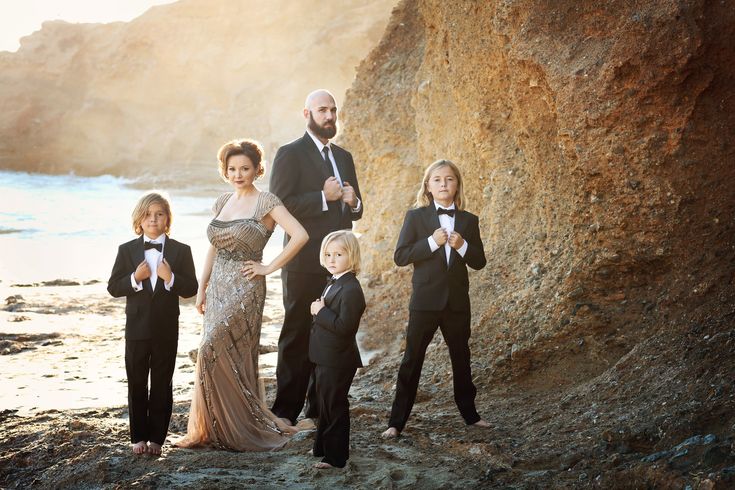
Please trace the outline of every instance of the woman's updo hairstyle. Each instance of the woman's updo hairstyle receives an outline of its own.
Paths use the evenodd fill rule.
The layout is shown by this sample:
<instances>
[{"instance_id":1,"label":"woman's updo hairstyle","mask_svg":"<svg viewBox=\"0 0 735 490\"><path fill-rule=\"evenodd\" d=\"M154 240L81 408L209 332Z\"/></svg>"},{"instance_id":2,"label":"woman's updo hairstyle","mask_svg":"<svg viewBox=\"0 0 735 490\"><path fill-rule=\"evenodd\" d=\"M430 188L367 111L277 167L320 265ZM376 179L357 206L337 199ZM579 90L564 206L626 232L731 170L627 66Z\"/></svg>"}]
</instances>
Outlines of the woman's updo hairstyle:
<instances>
[{"instance_id":1,"label":"woman's updo hairstyle","mask_svg":"<svg viewBox=\"0 0 735 490\"><path fill-rule=\"evenodd\" d=\"M230 157L238 155L243 155L249 158L256 168L256 178L262 176L265 172L264 164L262 160L263 154L263 149L260 143L251 139L237 139L225 143L218 151L217 156L219 164L219 169L221 177L227 182L227 164Z\"/></svg>"}]
</instances>

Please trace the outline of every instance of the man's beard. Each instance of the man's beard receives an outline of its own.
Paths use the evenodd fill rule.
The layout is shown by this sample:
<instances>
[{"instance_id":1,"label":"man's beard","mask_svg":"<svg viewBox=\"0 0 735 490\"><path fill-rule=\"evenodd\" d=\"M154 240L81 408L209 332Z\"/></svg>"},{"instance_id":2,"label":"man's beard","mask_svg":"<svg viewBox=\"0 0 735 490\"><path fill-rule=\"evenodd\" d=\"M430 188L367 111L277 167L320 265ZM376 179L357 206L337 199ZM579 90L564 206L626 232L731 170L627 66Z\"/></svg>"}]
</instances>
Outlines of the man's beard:
<instances>
[{"instance_id":1,"label":"man's beard","mask_svg":"<svg viewBox=\"0 0 735 490\"><path fill-rule=\"evenodd\" d=\"M311 111L309 111L309 118L308 127L313 134L321 138L327 139L331 139L337 134L336 120L331 127L325 127L319 126L313 117Z\"/></svg>"}]
</instances>

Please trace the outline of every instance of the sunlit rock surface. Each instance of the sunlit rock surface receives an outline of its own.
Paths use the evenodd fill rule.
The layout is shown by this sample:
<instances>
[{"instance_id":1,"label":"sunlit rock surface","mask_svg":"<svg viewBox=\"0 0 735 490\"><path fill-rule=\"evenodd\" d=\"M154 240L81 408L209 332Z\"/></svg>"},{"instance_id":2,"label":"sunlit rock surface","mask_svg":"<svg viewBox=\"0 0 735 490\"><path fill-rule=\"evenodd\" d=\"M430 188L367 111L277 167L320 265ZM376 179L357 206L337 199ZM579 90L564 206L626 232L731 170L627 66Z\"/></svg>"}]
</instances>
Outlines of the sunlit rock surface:
<instances>
[{"instance_id":1,"label":"sunlit rock surface","mask_svg":"<svg viewBox=\"0 0 735 490\"><path fill-rule=\"evenodd\" d=\"M214 162L218 145L234 137L253 137L263 142L269 159L277 147L303 133L301 110L306 93L320 86L332 90L341 102L344 92L353 80L356 66L381 37L393 6L393 0L366 2L346 0L326 5L316 1L184 0L172 4L154 7L132 21L107 24L71 24L61 21L45 22L42 29L22 39L18 53L0 52L0 168L48 172L135 174L146 168L156 170Z\"/></svg>"},{"instance_id":2,"label":"sunlit rock surface","mask_svg":"<svg viewBox=\"0 0 735 490\"><path fill-rule=\"evenodd\" d=\"M405 0L397 7L383 39L360 66L345 106L343 143L354 151L367 209L360 223L369 294L367 346L392 348L388 361L398 367L406 322L411 270L393 266L392 254L404 215L414 199L424 168L438 158L449 158L462 166L468 210L478 215L489 264L470 276L473 311L473 373L490 416L504 418L505 428L517 438L516 455L524 452L528 470L556 468L558 454L585 447L585 475L627 473L620 481L679 485L680 468L628 461L619 454L667 451L688 437L713 431L729 445L733 435L733 379L735 246L734 77L735 11L730 2L680 1L523 1L453 2ZM445 347L427 357L428 385L452 382ZM599 464L617 451L617 459L603 470Z\"/></svg>"}]
</instances>

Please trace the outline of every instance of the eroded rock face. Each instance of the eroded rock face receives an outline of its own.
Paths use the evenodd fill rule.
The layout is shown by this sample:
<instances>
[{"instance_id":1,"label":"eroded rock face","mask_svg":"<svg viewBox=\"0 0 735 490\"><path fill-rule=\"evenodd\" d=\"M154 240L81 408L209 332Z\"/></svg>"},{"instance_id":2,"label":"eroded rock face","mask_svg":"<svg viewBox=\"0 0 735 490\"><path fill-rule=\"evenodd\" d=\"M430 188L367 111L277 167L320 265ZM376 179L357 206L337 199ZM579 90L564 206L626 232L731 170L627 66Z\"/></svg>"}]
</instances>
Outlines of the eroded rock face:
<instances>
[{"instance_id":1,"label":"eroded rock face","mask_svg":"<svg viewBox=\"0 0 735 490\"><path fill-rule=\"evenodd\" d=\"M475 355L482 370L499 375L532 373L563 384L568 372L586 379L610 367L642 338L692 323L723 320L733 305L735 178L733 139L735 132L734 72L735 10L725 2L685 1L631 2L525 1L453 2L406 0L397 7L382 41L361 65L345 104L343 144L354 152L368 211L357 228L364 233L365 266L377 305L371 314L392 319L391 336L399 338L405 320L410 271L396 269L391 258L405 210L412 204L425 166L441 157L461 164L469 210L479 216L489 265L471 276Z\"/></svg>"},{"instance_id":2,"label":"eroded rock face","mask_svg":"<svg viewBox=\"0 0 735 490\"><path fill-rule=\"evenodd\" d=\"M326 7L319 2L228 0L184 0L177 3L155 7L129 23L95 24L44 23L41 30L23 39L18 53L0 52L0 168L48 172L136 174L143 168L211 164L221 143L235 137L253 137L263 142L269 159L277 147L303 133L301 110L306 93L315 88L330 88L340 100L353 78L355 67L382 35L394 1L360 2L350 0Z\"/></svg>"}]
</instances>

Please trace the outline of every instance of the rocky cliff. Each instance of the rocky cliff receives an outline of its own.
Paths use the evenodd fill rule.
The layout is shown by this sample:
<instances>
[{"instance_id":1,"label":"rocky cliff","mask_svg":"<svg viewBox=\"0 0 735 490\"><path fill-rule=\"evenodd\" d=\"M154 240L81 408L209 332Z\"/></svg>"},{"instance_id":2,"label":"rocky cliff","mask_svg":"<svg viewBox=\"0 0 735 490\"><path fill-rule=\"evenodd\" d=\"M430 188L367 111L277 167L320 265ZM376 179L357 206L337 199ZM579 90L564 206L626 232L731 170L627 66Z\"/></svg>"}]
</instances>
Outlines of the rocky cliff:
<instances>
[{"instance_id":1,"label":"rocky cliff","mask_svg":"<svg viewBox=\"0 0 735 490\"><path fill-rule=\"evenodd\" d=\"M405 323L410 271L394 267L392 253L405 210L412 204L424 168L437 158L449 158L462 167L470 210L479 216L489 265L471 276L474 372L486 406L510 434L505 448L515 455L515 469L552 471L549 482L567 482L559 471L577 468L571 479L600 473L603 482L637 481L641 485L676 484L699 463L715 472L710 483L730 478L715 470L733 464L733 392L735 232L735 100L732 87L735 76L735 10L730 2L686 1L533 1L444 2L432 0L404 0L396 9L384 38L361 65L346 100L342 141L356 156L368 211L360 223L370 295L366 344L376 346L395 338L387 361L397 367ZM640 457L667 450L691 436L713 432L727 456L712 462L674 460L670 451L639 465ZM445 349L436 349L427 361L435 383L450 383Z\"/></svg>"},{"instance_id":2,"label":"rocky cliff","mask_svg":"<svg viewBox=\"0 0 735 490\"><path fill-rule=\"evenodd\" d=\"M128 23L94 24L71 24L59 21L44 23L42 30L22 39L18 53L0 52L0 168L52 172L135 174L143 168L211 164L219 145L232 137L251 136L263 142L270 158L278 146L303 132L302 106L306 93L319 86L331 89L340 100L354 77L355 67L380 38L389 17L394 0L366 2L347 0L325 6L316 1L182 0L173 4L155 7Z\"/></svg>"},{"instance_id":3,"label":"rocky cliff","mask_svg":"<svg viewBox=\"0 0 735 490\"><path fill-rule=\"evenodd\" d=\"M257 481L380 488L732 488L735 484L735 293L735 196L733 159L735 10L728 1L683 0L539 1L476 1L402 0L378 45L362 62L344 103L342 143L355 154L366 211L356 228L361 234L368 308L361 325L362 345L379 351L354 382L351 414L355 454L346 470L328 475L311 472L298 460L308 449L308 440L298 436L282 453L199 457L180 450L148 465L110 454L103 447L124 439L125 428L106 436L101 415L82 414L92 425L42 415L36 439L25 436L27 421L5 414L15 454L5 458L21 485L42 482L132 482L173 486L170 475L195 472L197 483L214 474L238 488L255 459ZM377 435L386 427L407 316L410 269L394 267L391 257L405 209L410 206L424 168L436 158L451 158L463 168L469 210L479 215L489 265L471 275L473 372L478 389L478 409L494 428L482 432L464 428L453 404L448 355L438 338L429 347L416 405L400 439L386 442ZM213 142L225 138L211 108L233 107L245 114L267 114L277 122L292 118L256 112L272 100L261 102L227 74L252 72L249 62L221 57L219 66L197 51L214 54L196 30L177 40L187 45L164 56L127 55L126 72L113 55L105 58L105 66L87 65L70 54L79 76L71 86L84 90L83 74L135 80L107 87L118 97L134 86L158 95L137 102L168 96L147 66L181 61L189 72L205 72L224 87L216 104L175 99L176 122L208 131ZM3 102L1 118L16 110L19 135L43 130L48 142L77 141L57 137L69 125L62 111L47 126L35 122L38 107L18 95L18 103ZM185 157L197 146L187 140L163 139L165 124L157 124L147 140ZM29 93L75 94L57 82L28 80ZM46 458L58 461L64 479L35 479ZM137 36L124 38L145 48L134 53L157 53L154 45ZM182 432L188 406L180 406L173 427ZM121 26L106 26L110 33L93 38L103 47ZM126 151L107 139L98 155ZM233 28L215 36L254 40ZM19 138L40 153L47 140ZM74 27L77 36L91 36L99 26ZM85 98L84 111L94 111L96 99ZM68 440L89 449L83 456ZM287 107L301 107L300 93ZM176 31L176 23L156 29ZM3 81L15 72L2 69ZM133 127L151 128L141 119Z\"/></svg>"}]
</instances>

